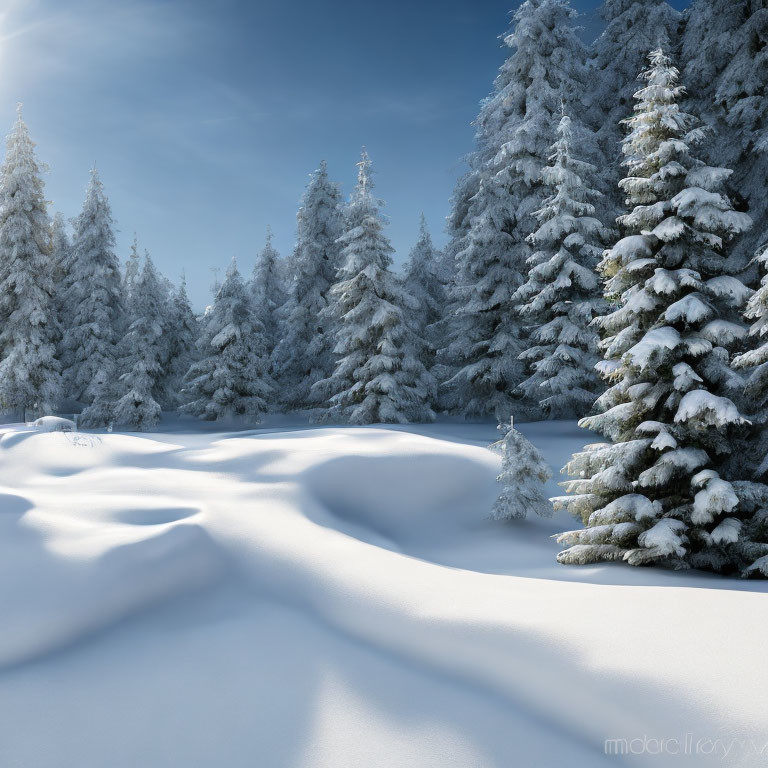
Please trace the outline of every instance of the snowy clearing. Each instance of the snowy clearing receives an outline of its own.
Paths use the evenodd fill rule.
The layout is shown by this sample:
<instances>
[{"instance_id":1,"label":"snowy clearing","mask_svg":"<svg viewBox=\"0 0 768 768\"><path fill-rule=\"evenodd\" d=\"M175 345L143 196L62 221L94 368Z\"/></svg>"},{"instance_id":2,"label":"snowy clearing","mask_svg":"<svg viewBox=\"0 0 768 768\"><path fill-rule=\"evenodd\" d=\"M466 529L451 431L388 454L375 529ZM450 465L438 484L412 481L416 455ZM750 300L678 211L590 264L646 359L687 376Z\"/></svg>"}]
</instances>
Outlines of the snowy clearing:
<instances>
[{"instance_id":1,"label":"snowy clearing","mask_svg":"<svg viewBox=\"0 0 768 768\"><path fill-rule=\"evenodd\" d=\"M169 431L143 435L44 432L23 425L0 429L0 765L4 768L200 766L330 768L428 768L622 764L627 758L603 755L606 739L647 739L634 764L670 765L674 757L653 755L653 739L684 739L700 752L680 755L680 764L758 765L767 736L768 680L764 641L768 612L764 583L608 565L579 568L557 565L553 534L575 527L567 513L504 524L487 518L496 495L499 458L484 447L498 437L493 425L439 424L429 426L295 429L277 427L230 433ZM547 491L558 494L559 469L590 437L570 421L520 425L555 470Z\"/></svg>"}]
</instances>

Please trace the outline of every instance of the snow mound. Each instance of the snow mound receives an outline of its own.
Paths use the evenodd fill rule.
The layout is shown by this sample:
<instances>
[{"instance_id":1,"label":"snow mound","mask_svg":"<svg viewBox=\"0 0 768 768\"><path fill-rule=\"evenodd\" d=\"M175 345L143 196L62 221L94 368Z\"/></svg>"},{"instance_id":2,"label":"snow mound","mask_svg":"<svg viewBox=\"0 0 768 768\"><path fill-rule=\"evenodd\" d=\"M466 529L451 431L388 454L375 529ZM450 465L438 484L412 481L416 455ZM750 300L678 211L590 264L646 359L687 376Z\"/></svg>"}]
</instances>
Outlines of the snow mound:
<instances>
[{"instance_id":1,"label":"snow mound","mask_svg":"<svg viewBox=\"0 0 768 768\"><path fill-rule=\"evenodd\" d=\"M0 592L0 611L8 627L0 636L0 667L17 664L92 635L96 631L174 596L211 583L219 572L221 563L207 533L197 525L186 525L154 530L104 530L101 524L89 530L71 521L70 536L59 535L48 542L25 526L14 536L7 536L5 543L15 546L11 554L4 548L0 579L12 578L25 586L21 590ZM52 520L38 519L42 527L56 525ZM7 534L8 516L3 516Z\"/></svg>"},{"instance_id":2,"label":"snow mound","mask_svg":"<svg viewBox=\"0 0 768 768\"><path fill-rule=\"evenodd\" d=\"M315 464L303 474L301 481L305 489L335 520L331 523L347 531L354 529L365 538L364 528L406 550L408 545L460 534L460 530L475 526L489 513L493 500L492 483L498 470L498 460L485 449L467 449L460 454L435 440L413 435L382 435L374 430L358 430L350 438L351 455L329 457ZM376 441L372 451L369 443L372 438Z\"/></svg>"},{"instance_id":3,"label":"snow mound","mask_svg":"<svg viewBox=\"0 0 768 768\"><path fill-rule=\"evenodd\" d=\"M32 422L32 426L38 431L45 432L72 432L76 431L76 426L73 421L65 418L53 416L44 416Z\"/></svg>"},{"instance_id":4,"label":"snow mound","mask_svg":"<svg viewBox=\"0 0 768 768\"><path fill-rule=\"evenodd\" d=\"M0 613L6 622L0 636L0 667L14 665L87 637L98 630L171 597L216 581L223 562L207 531L193 519L200 511L166 498L137 479L135 470L118 469L120 457L125 455L126 443L134 448L133 461L139 463L163 448L155 442L114 435L106 449L100 440L78 442L75 435L61 434L55 428L50 435L8 430L1 437L3 481L20 489L0 494L0 584L17 586L0 590ZM101 477L93 477L96 468L101 469ZM135 491L143 485L148 495Z\"/></svg>"}]
</instances>

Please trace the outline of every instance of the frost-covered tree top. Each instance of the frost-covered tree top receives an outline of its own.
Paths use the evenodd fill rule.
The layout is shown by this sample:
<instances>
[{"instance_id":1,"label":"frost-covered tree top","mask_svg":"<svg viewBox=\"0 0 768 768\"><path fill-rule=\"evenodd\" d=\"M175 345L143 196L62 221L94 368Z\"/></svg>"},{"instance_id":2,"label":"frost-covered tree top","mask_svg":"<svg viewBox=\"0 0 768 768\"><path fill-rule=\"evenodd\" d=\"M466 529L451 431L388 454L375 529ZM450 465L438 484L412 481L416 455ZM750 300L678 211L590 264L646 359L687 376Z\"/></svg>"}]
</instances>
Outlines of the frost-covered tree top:
<instances>
[{"instance_id":1,"label":"frost-covered tree top","mask_svg":"<svg viewBox=\"0 0 768 768\"><path fill-rule=\"evenodd\" d=\"M551 517L553 510L551 504L544 495L544 484L551 478L551 471L540 452L515 428L512 419L509 424L502 424L497 428L505 435L502 439L491 445L490 449L502 456L502 470L497 479L502 489L492 509L491 517L498 520L521 519L526 517L530 510L540 516Z\"/></svg>"},{"instance_id":2,"label":"frost-covered tree top","mask_svg":"<svg viewBox=\"0 0 768 768\"><path fill-rule=\"evenodd\" d=\"M426 421L435 417L429 405L434 395L434 383L421 361L421 342L407 322L406 311L416 304L391 270L393 250L383 230L384 221L380 211L381 202L374 197L371 161L364 149L358 167L358 181L346 212L344 232L340 238L343 264L336 283L331 290L335 316L339 318L335 350L338 360L332 376L317 383L312 390L315 396L329 403L326 418L359 423Z\"/></svg>"},{"instance_id":3,"label":"frost-covered tree top","mask_svg":"<svg viewBox=\"0 0 768 768\"><path fill-rule=\"evenodd\" d=\"M234 258L211 306L205 316L201 336L198 342L199 360L193 364L185 377L187 393L192 400L181 409L208 421L238 417L250 422L258 422L267 409L267 401L274 389L269 374L269 357L267 352L264 329L255 311L251 293L244 284Z\"/></svg>"},{"instance_id":4,"label":"frost-covered tree top","mask_svg":"<svg viewBox=\"0 0 768 768\"><path fill-rule=\"evenodd\" d=\"M664 0L606 0L601 7L601 14L607 26L592 47L592 60L591 90L592 108L586 113L590 126L597 131L600 145L607 163L607 175L613 190L620 177L620 143L622 136L620 122L632 112L634 92L637 88L637 74L643 67L649 51L660 47L668 50L676 41L680 15Z\"/></svg>"},{"instance_id":5,"label":"frost-covered tree top","mask_svg":"<svg viewBox=\"0 0 768 768\"><path fill-rule=\"evenodd\" d=\"M539 206L530 198L530 187L540 182L541 169L546 166L563 102L578 115L583 107L577 100L583 95L585 51L573 21L576 15L567 0L526 0L514 14L514 28L503 40L514 51L502 67L495 84L495 92L484 104L477 121L479 140L495 153L492 161L493 170L512 191L517 187L523 209L517 211L517 219L521 222Z\"/></svg>"},{"instance_id":6,"label":"frost-covered tree top","mask_svg":"<svg viewBox=\"0 0 768 768\"><path fill-rule=\"evenodd\" d=\"M546 164L546 152L553 139L556 123L547 123L548 117L559 114L562 99L570 101L580 96L583 64L586 54L573 22L576 13L566 0L527 0L514 13L512 30L504 38L504 43L513 51L502 66L494 83L494 91L483 103L476 121L480 165L487 161L506 162L523 183L528 184L537 180L540 168ZM501 149L502 156L494 160Z\"/></svg>"},{"instance_id":7,"label":"frost-covered tree top","mask_svg":"<svg viewBox=\"0 0 768 768\"><path fill-rule=\"evenodd\" d=\"M605 309L601 283L594 269L609 232L595 216L595 201L601 195L589 185L596 174L596 168L574 156L574 145L584 131L576 129L570 117L563 115L558 126L558 140L553 144L550 164L542 172L542 181L551 192L536 215L540 227L528 237L534 251L529 259L530 269L527 280L513 298L520 303L519 312L529 329L528 346L520 356L527 364L529 376L520 385L527 398L539 403L549 417L566 417L588 413L601 388L594 368L598 358L598 335L591 325L593 318Z\"/></svg>"},{"instance_id":8,"label":"frost-covered tree top","mask_svg":"<svg viewBox=\"0 0 768 768\"><path fill-rule=\"evenodd\" d=\"M55 350L58 333L53 280L57 270L52 257L50 222L48 216L42 177L43 167L39 162L19 105L16 121L6 141L6 157L0 173L0 411L26 409L35 417L52 412L60 397L60 375Z\"/></svg>"},{"instance_id":9,"label":"frost-covered tree top","mask_svg":"<svg viewBox=\"0 0 768 768\"><path fill-rule=\"evenodd\" d=\"M538 182L541 169L546 165L563 101L571 105L583 95L585 50L574 24L575 12L566 0L526 0L515 12L511 31L503 39L512 52L500 68L492 93L483 101L476 121L475 151L468 158L473 173L461 180L458 189L465 192L454 196L455 208L451 218L458 223L476 215L480 180L498 179L512 197L507 215L512 217L510 232L539 206L540 198L529 199ZM466 208L469 198L473 201L471 209Z\"/></svg>"},{"instance_id":10,"label":"frost-covered tree top","mask_svg":"<svg viewBox=\"0 0 768 768\"><path fill-rule=\"evenodd\" d=\"M273 238L271 227L267 226L265 246L257 257L253 271L250 285L252 293L255 311L265 330L265 339L270 351L274 348L278 334L278 322L277 311L283 304L285 300L283 289L279 254L272 244Z\"/></svg>"},{"instance_id":11,"label":"frost-covered tree top","mask_svg":"<svg viewBox=\"0 0 768 768\"><path fill-rule=\"evenodd\" d=\"M750 293L729 270L728 243L749 226L749 216L734 211L722 188L728 170L708 167L695 157L690 144L701 136L692 127L693 119L677 107L682 93L677 72L666 55L656 49L643 76L645 84L635 95L637 102L624 145L625 164L630 174L621 182L631 211L619 220L626 234L606 255L601 266L617 308L601 320L605 358L600 367L612 385L598 401L599 414L582 420L581 425L599 432L613 442L587 446L565 469L576 479L565 484L571 496L556 501L580 515L587 528L560 535L559 540L568 547L558 558L566 564L622 559L634 565L655 563L676 567L695 567L718 571L747 570L768 551L752 518L754 508L735 477L725 477L726 461L735 436L749 425L730 397L740 394L741 380L729 366L729 354L746 334L739 313Z\"/></svg>"},{"instance_id":12,"label":"frost-covered tree top","mask_svg":"<svg viewBox=\"0 0 768 768\"><path fill-rule=\"evenodd\" d=\"M597 91L596 99L601 121L606 114L614 126L632 110L638 72L642 69L648 52L657 48L668 49L675 43L677 28L681 19L680 14L664 0L605 0L599 12L607 26L593 45L593 61L599 80L595 84Z\"/></svg>"},{"instance_id":13,"label":"frost-covered tree top","mask_svg":"<svg viewBox=\"0 0 768 768\"><path fill-rule=\"evenodd\" d=\"M64 287L67 312L67 323L61 344L61 357L64 367L67 394L77 400L90 403L96 395L96 389L114 380L115 346L120 337L123 310L122 285L119 262L114 251L115 244L114 229L110 206L95 167L91 174L82 211L75 220L71 259L67 272L67 281Z\"/></svg>"},{"instance_id":14,"label":"frost-covered tree top","mask_svg":"<svg viewBox=\"0 0 768 768\"><path fill-rule=\"evenodd\" d=\"M341 207L341 194L337 184L329 180L325 161L311 176L297 215L297 242L293 257L293 266L288 298L281 312L283 319L283 335L275 351L275 374L279 377L283 402L289 408L301 408L307 405L311 388L316 382L328 377L333 370L334 322L326 311L328 306L328 292L335 279L340 263L340 246L337 241L341 233L342 220Z\"/></svg>"},{"instance_id":15,"label":"frost-covered tree top","mask_svg":"<svg viewBox=\"0 0 768 768\"><path fill-rule=\"evenodd\" d=\"M325 160L311 176L296 217L297 225L297 239L295 264L297 268L296 281L302 284L298 287L297 295L302 296L311 293L319 288L323 296L334 281L340 264L340 248L337 242L342 226L342 197L339 185L329 179Z\"/></svg>"},{"instance_id":16,"label":"frost-covered tree top","mask_svg":"<svg viewBox=\"0 0 768 768\"><path fill-rule=\"evenodd\" d=\"M135 279L129 302L129 313L131 323L119 346L120 357L119 365L118 399L114 408L113 418L116 424L135 430L146 430L155 425L159 419L161 408L158 402L165 365L170 355L169 344L171 340L167 332L168 302L165 285L147 253L142 271Z\"/></svg>"}]
</instances>

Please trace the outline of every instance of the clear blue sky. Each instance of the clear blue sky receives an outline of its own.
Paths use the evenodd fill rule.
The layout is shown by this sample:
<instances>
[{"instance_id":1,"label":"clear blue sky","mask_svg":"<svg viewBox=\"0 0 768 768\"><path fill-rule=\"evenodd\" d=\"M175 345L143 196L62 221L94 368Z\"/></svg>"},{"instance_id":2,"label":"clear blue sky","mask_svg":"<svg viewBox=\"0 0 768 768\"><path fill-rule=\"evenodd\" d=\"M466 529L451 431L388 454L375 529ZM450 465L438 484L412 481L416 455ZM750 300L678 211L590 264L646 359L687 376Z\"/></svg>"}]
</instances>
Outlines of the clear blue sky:
<instances>
[{"instance_id":1,"label":"clear blue sky","mask_svg":"<svg viewBox=\"0 0 768 768\"><path fill-rule=\"evenodd\" d=\"M233 254L248 273L271 223L277 248L285 255L293 246L296 208L308 175L323 158L347 195L353 185L360 146L365 143L375 164L379 197L384 198L397 262L404 260L417 232L419 212L424 211L437 242L442 243L450 193L473 138L471 122L505 55L498 38L506 29L515 0L390 0L382 4L363 0L304 1L257 0L0 0L0 130L6 134L14 119L14 106L19 100L42 159L50 166L46 189L55 209L70 217L78 213L91 164L99 167L117 222L119 256L125 259L134 229L161 268L174 282L184 268L194 305L207 304L212 266L225 267ZM574 0L585 27L596 30L596 0Z\"/></svg>"}]
</instances>

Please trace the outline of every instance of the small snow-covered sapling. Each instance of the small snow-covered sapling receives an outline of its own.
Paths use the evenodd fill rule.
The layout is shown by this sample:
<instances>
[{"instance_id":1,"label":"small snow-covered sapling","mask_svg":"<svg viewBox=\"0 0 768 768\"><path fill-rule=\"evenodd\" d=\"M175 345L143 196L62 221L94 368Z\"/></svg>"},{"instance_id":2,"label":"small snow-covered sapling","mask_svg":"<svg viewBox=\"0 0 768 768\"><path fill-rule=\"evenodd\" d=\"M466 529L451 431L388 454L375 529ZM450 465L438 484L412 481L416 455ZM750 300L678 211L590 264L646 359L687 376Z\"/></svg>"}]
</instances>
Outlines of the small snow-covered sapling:
<instances>
[{"instance_id":1,"label":"small snow-covered sapling","mask_svg":"<svg viewBox=\"0 0 768 768\"><path fill-rule=\"evenodd\" d=\"M502 439L492 444L490 448L502 456L502 470L496 479L503 487L492 509L491 518L500 520L525 518L530 509L540 516L551 516L553 511L550 503L544 494L544 484L551 478L551 471L541 454L532 443L514 428L513 416L508 424L499 424L498 429L505 435Z\"/></svg>"}]
</instances>

